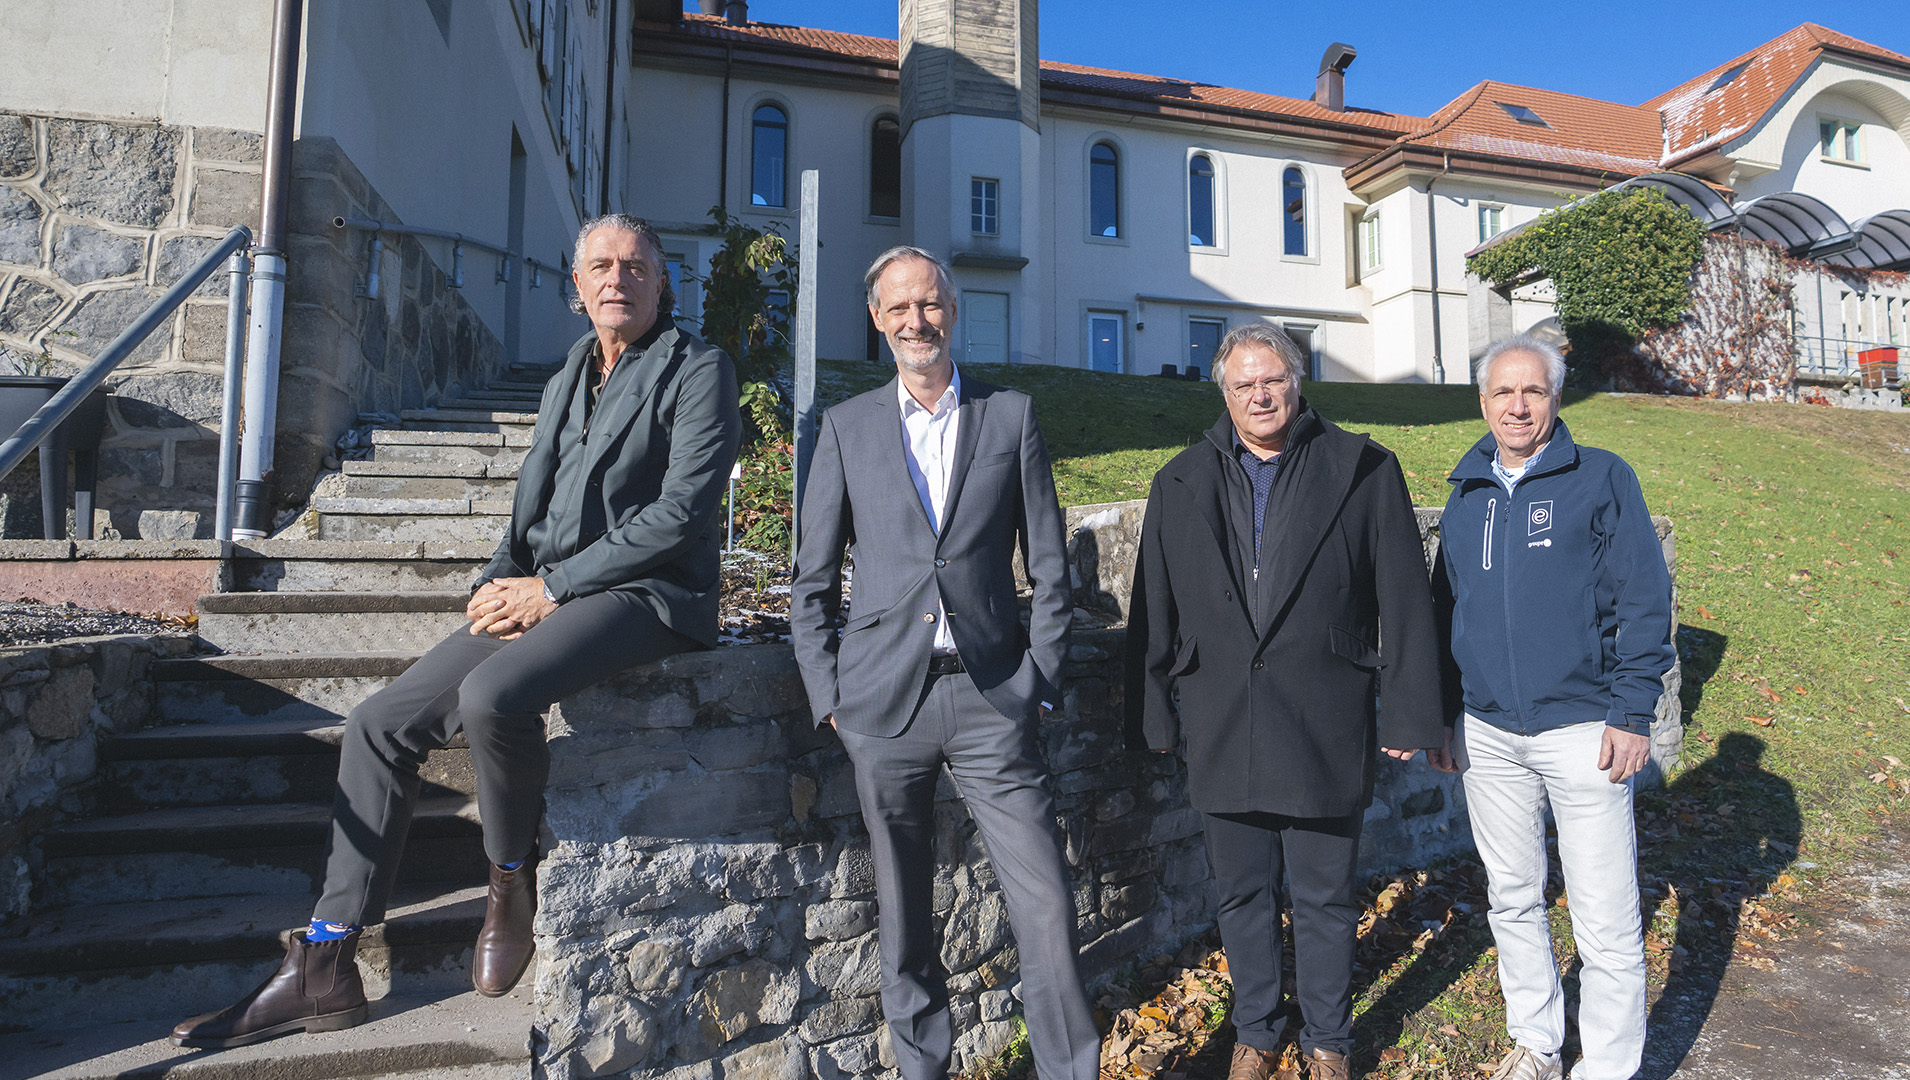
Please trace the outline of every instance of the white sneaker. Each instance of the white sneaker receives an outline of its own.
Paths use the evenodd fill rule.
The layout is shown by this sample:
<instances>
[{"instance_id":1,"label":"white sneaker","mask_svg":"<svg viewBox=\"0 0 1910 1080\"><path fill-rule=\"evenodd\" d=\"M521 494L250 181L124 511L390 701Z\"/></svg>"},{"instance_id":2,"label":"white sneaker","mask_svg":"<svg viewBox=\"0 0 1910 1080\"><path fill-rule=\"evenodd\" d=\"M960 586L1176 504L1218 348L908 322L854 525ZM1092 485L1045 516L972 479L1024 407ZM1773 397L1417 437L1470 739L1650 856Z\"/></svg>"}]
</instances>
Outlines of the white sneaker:
<instances>
[{"instance_id":1,"label":"white sneaker","mask_svg":"<svg viewBox=\"0 0 1910 1080\"><path fill-rule=\"evenodd\" d=\"M1523 1046L1515 1046L1491 1075L1490 1080L1561 1080L1562 1075L1560 1058L1555 1054L1547 1055L1534 1052Z\"/></svg>"}]
</instances>

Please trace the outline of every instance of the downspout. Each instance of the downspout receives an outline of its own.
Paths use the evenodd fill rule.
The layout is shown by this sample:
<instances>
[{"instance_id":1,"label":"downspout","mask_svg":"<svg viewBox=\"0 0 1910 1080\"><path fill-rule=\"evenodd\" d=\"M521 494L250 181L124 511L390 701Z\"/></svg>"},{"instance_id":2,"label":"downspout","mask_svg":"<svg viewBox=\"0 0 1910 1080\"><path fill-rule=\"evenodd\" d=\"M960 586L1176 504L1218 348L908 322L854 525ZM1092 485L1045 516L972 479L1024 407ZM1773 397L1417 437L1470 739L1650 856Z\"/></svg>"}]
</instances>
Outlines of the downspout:
<instances>
[{"instance_id":1,"label":"downspout","mask_svg":"<svg viewBox=\"0 0 1910 1080\"><path fill-rule=\"evenodd\" d=\"M730 107L730 96L733 62L733 44L726 44L722 96L719 144L719 196L718 205L727 214L728 137Z\"/></svg>"},{"instance_id":2,"label":"downspout","mask_svg":"<svg viewBox=\"0 0 1910 1080\"><path fill-rule=\"evenodd\" d=\"M1433 185L1450 172L1450 154L1446 152L1443 156L1442 172L1429 180L1426 194L1428 214L1428 226L1432 303L1432 319L1433 348L1432 355L1433 380L1436 385L1446 383L1443 356L1439 282L1436 213Z\"/></svg>"},{"instance_id":3,"label":"downspout","mask_svg":"<svg viewBox=\"0 0 1910 1080\"><path fill-rule=\"evenodd\" d=\"M244 392L244 417L233 537L261 539L271 530L270 483L273 473L281 336L288 252L286 225L304 0L276 0L262 179L262 220L251 273L251 308Z\"/></svg>"},{"instance_id":4,"label":"downspout","mask_svg":"<svg viewBox=\"0 0 1910 1080\"><path fill-rule=\"evenodd\" d=\"M616 34L617 0L608 0L606 33L607 51L604 114L603 158L601 168L599 213L609 213L610 173L615 111L614 82L618 54Z\"/></svg>"}]
</instances>

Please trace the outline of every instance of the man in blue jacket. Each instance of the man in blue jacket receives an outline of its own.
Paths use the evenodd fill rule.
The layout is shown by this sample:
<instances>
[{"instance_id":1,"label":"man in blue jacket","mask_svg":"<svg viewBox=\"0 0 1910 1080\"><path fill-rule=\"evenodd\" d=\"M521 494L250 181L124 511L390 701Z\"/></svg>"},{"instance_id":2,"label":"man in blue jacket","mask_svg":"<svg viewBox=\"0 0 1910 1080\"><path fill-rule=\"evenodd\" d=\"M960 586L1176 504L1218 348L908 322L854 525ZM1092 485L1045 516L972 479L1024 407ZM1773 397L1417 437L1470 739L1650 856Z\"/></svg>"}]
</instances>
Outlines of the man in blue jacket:
<instances>
[{"instance_id":1,"label":"man in blue jacket","mask_svg":"<svg viewBox=\"0 0 1910 1080\"><path fill-rule=\"evenodd\" d=\"M1565 367L1557 349L1522 334L1487 348L1475 375L1489 434L1465 454L1451 476L1434 584L1463 701L1450 701L1448 715L1458 715L1453 754L1461 770L1476 844L1489 876L1490 916L1513 1049L1493 1074L1494 1080L1558 1080L1564 1031L1563 996L1547 923L1544 809L1551 806L1582 974L1578 1024L1584 1051L1573 1080L1629 1080L1640 1064L1646 1021L1646 977L1637 889L1631 778L1645 765L1663 677L1672 662L1670 580L1636 474L1608 451L1577 445L1557 415Z\"/></svg>"}]
</instances>

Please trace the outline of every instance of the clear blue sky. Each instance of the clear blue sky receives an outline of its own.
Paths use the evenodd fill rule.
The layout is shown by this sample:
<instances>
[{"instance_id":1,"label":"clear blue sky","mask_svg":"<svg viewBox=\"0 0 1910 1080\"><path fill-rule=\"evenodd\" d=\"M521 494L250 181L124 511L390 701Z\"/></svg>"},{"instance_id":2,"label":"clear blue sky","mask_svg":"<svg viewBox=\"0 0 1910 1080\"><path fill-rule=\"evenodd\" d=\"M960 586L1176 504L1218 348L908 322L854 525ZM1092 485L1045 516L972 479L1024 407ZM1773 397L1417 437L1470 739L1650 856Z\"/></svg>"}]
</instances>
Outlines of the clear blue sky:
<instances>
[{"instance_id":1,"label":"clear blue sky","mask_svg":"<svg viewBox=\"0 0 1910 1080\"><path fill-rule=\"evenodd\" d=\"M1425 116L1479 81L1490 78L1636 105L1808 20L1900 53L1910 54L1910 12L1901 0L1819 0L1806 4L1753 0L1731 3L1619 0L1598 3L1466 4L1341 0L1302 3L1238 0L1233 3L1197 3L1190 0L1043 0L1041 10L1042 58L1180 78L1296 97L1310 96L1321 53L1332 40L1352 44L1360 55L1348 74L1347 104ZM751 0L751 19L894 38L897 31L895 0Z\"/></svg>"}]
</instances>

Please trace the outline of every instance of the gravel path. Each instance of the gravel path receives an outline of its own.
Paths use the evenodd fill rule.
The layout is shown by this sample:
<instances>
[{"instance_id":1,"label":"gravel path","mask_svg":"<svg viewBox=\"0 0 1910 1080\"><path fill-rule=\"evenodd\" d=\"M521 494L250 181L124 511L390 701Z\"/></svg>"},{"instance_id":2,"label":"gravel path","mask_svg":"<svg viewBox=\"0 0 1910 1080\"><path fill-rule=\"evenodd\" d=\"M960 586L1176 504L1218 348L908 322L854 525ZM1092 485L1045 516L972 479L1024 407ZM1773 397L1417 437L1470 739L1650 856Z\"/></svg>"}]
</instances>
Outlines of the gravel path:
<instances>
[{"instance_id":1,"label":"gravel path","mask_svg":"<svg viewBox=\"0 0 1910 1080\"><path fill-rule=\"evenodd\" d=\"M186 627L179 620L154 618L84 609L73 605L50 605L19 603L0 603L0 648L48 643L74 638L121 634L156 634L182 631Z\"/></svg>"}]
</instances>

